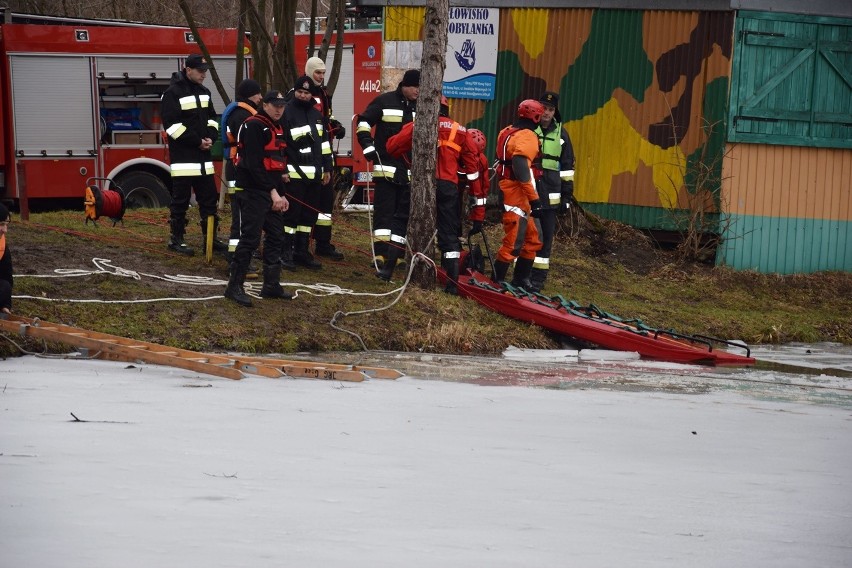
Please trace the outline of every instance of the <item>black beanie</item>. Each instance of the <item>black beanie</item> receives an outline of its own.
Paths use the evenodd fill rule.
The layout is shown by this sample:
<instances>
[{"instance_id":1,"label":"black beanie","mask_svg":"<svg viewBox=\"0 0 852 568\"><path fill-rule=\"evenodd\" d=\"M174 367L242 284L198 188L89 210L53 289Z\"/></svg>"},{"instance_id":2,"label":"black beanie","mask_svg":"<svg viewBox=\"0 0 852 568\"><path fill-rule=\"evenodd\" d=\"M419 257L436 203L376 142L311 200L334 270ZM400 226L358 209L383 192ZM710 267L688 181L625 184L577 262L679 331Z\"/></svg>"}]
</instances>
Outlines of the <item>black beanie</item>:
<instances>
[{"instance_id":1,"label":"black beanie","mask_svg":"<svg viewBox=\"0 0 852 568\"><path fill-rule=\"evenodd\" d=\"M10 218L10 214L8 209L4 204L0 203L0 222L5 222L9 220Z\"/></svg>"},{"instance_id":2,"label":"black beanie","mask_svg":"<svg viewBox=\"0 0 852 568\"><path fill-rule=\"evenodd\" d=\"M237 95L242 98L247 99L262 92L260 84L256 81L252 79L245 79L237 86Z\"/></svg>"},{"instance_id":3,"label":"black beanie","mask_svg":"<svg viewBox=\"0 0 852 568\"><path fill-rule=\"evenodd\" d=\"M408 70L404 73L403 78L400 84L405 87L419 87L420 79L420 71L415 69L411 69L413 70Z\"/></svg>"}]
</instances>

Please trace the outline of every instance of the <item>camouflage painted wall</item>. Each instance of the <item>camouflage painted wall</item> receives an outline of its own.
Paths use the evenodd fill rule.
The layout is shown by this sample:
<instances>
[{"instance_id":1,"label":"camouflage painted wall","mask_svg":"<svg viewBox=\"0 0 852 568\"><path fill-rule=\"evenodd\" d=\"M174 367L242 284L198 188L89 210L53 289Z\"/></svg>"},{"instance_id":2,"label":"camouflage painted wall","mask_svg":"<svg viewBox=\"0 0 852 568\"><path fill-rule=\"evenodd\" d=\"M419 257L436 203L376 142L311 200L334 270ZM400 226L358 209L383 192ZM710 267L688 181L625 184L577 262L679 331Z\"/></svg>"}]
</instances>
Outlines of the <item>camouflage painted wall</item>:
<instances>
[{"instance_id":1,"label":"camouflage painted wall","mask_svg":"<svg viewBox=\"0 0 852 568\"><path fill-rule=\"evenodd\" d=\"M698 170L699 159L712 170L713 195L717 205L724 143L724 121L731 62L734 12L694 12L527 8L501 10L496 97L491 101L451 100L453 117L486 133L491 153L498 130L510 122L519 102L548 90L560 92L559 112L574 144L577 156L575 195L589 210L644 228L675 229L678 208L688 203L687 186ZM385 40L397 42L418 41L422 32L422 8L386 8Z\"/></svg>"},{"instance_id":2,"label":"camouflage painted wall","mask_svg":"<svg viewBox=\"0 0 852 568\"><path fill-rule=\"evenodd\" d=\"M702 230L723 235L715 262L737 268L781 273L852 270L852 201L849 182L852 151L841 148L728 143L727 138L728 93L733 73L735 11L681 11L523 8L501 10L495 101L450 100L453 117L486 133L492 156L497 131L510 122L519 102L548 90L560 92L559 112L574 144L577 159L574 194L587 210L640 228L684 231L691 212L706 211ZM385 36L402 53L414 54L422 33L423 9L386 7ZM831 54L824 55L839 76L848 77L851 21L791 15L781 17L769 12L758 14L765 21L806 19L808 25L835 26ZM773 63L783 72L788 58L802 55L796 49ZM838 85L822 85L833 96L844 96ZM404 62L409 67L419 63L415 56Z\"/></svg>"}]
</instances>

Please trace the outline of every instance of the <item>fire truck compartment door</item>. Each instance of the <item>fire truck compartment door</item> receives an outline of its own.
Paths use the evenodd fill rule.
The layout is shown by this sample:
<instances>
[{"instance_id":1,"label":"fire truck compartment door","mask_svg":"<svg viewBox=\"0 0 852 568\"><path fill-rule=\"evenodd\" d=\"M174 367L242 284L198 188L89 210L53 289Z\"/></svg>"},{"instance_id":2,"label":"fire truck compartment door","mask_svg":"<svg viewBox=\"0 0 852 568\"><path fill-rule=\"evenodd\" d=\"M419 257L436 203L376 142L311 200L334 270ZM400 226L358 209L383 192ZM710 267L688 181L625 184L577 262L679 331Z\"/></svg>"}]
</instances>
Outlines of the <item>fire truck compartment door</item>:
<instances>
[{"instance_id":1,"label":"fire truck compartment door","mask_svg":"<svg viewBox=\"0 0 852 568\"><path fill-rule=\"evenodd\" d=\"M159 79L170 80L172 73L181 70L179 58L175 57L148 57L139 56L135 57L96 57L96 73L99 78L110 79Z\"/></svg>"},{"instance_id":2,"label":"fire truck compartment door","mask_svg":"<svg viewBox=\"0 0 852 568\"><path fill-rule=\"evenodd\" d=\"M232 57L229 58L213 56L213 60L216 70L225 90L229 96L233 98L236 90L236 59ZM211 91L211 99L213 107L217 114L221 115L227 105L219 94L218 90L212 77L212 72L208 72L204 85ZM243 69L243 78L249 77L247 69Z\"/></svg>"},{"instance_id":3,"label":"fire truck compartment door","mask_svg":"<svg viewBox=\"0 0 852 568\"><path fill-rule=\"evenodd\" d=\"M350 154L354 135L351 126L352 118L355 113L354 106L355 74L354 47L344 45L341 60L341 67L332 101L332 108L335 118L342 123L347 130L346 137L340 140L332 140L332 146L337 154L344 155ZM326 61L327 63L326 83L331 75L334 61L334 47L328 50Z\"/></svg>"},{"instance_id":4,"label":"fire truck compartment door","mask_svg":"<svg viewBox=\"0 0 852 568\"><path fill-rule=\"evenodd\" d=\"M15 151L26 156L86 156L95 151L95 118L91 70L88 58L69 56L14 55L9 57L11 62L12 105L15 124Z\"/></svg>"}]
</instances>

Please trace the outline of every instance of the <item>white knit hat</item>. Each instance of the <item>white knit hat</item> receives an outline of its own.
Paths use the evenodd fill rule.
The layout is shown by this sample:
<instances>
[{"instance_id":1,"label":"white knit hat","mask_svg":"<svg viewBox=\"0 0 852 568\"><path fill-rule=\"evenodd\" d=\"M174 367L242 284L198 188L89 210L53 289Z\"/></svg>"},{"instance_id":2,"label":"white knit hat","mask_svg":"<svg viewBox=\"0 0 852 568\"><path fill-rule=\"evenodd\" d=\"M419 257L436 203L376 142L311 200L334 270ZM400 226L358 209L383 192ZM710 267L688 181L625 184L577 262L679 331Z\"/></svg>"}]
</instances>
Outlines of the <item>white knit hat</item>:
<instances>
[{"instance_id":1,"label":"white knit hat","mask_svg":"<svg viewBox=\"0 0 852 568\"><path fill-rule=\"evenodd\" d=\"M314 72L318 70L325 70L326 68L324 61L318 57L310 57L307 61L305 67L305 74L310 77L313 82L319 85L314 79Z\"/></svg>"}]
</instances>

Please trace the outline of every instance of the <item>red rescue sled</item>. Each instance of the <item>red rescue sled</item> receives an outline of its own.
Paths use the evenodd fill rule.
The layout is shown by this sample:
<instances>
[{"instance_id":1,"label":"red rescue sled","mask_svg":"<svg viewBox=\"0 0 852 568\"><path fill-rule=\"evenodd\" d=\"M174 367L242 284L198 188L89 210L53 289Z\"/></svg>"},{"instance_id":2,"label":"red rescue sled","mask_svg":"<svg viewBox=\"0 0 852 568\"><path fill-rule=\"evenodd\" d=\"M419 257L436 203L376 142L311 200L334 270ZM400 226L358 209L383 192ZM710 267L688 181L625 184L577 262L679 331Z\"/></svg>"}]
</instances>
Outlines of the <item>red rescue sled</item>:
<instances>
[{"instance_id":1,"label":"red rescue sled","mask_svg":"<svg viewBox=\"0 0 852 568\"><path fill-rule=\"evenodd\" d=\"M550 297L539 294L526 292L523 288L515 288L506 283L497 284L476 270L466 268L460 276L458 282L459 295L471 299L492 310L512 318L537 325L553 332L597 345L607 349L638 352L642 358L680 363L728 366L741 366L754 365L755 359L750 356L750 349L745 345L701 335L684 335L668 330L650 328L638 320L625 320L601 310L593 305L584 307L559 295ZM745 356L714 348L718 344L745 350ZM448 278L442 269L438 269L438 279L443 285Z\"/></svg>"}]
</instances>

